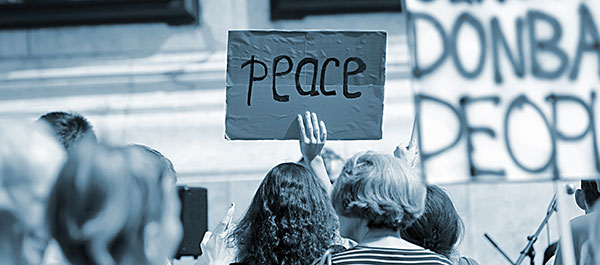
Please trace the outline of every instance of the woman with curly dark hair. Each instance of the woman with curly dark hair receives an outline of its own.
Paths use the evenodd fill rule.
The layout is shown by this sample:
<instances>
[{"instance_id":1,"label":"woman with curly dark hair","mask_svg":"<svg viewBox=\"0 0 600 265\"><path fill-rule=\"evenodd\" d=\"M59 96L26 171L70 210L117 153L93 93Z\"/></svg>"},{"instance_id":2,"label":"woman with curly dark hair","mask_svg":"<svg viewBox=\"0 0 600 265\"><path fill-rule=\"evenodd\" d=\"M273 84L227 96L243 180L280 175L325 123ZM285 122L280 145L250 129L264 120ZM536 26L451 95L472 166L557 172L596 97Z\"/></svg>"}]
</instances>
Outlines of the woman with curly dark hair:
<instances>
[{"instance_id":1,"label":"woman with curly dark hair","mask_svg":"<svg viewBox=\"0 0 600 265\"><path fill-rule=\"evenodd\" d=\"M294 163L283 163L276 166L269 171L256 192L247 212L234 229L232 224L233 204L223 219L212 232L207 232L200 244L203 252L196 265L227 265L234 261L238 264L251 265L308 265L332 247L340 248L343 243L338 234L338 221L329 196L329 192L331 185L321 158L318 155L322 150L326 137L326 129L322 121L319 125L316 114L307 112L305 121L300 115L298 121L301 134L300 148L307 165L311 167L313 171ZM308 137L303 129L308 127L310 132L316 132Z\"/></svg>"},{"instance_id":2,"label":"woman with curly dark hair","mask_svg":"<svg viewBox=\"0 0 600 265\"><path fill-rule=\"evenodd\" d=\"M232 238L237 248L236 261L242 264L251 265L276 265L309 264L324 253L334 242L337 229L337 220L331 202L325 189L314 175L306 168L294 163L282 163L271 169L259 187L245 215L233 231Z\"/></svg>"}]
</instances>

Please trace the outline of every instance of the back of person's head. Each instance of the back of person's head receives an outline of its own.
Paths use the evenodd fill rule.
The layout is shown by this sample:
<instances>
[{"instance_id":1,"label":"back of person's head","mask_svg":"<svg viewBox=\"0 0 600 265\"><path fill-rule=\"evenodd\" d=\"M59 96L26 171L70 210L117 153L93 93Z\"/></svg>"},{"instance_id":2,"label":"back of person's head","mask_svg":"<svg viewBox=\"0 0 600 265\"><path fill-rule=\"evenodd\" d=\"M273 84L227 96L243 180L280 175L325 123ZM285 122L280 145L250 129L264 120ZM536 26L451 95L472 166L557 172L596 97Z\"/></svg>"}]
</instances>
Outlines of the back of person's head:
<instances>
[{"instance_id":1,"label":"back of person's head","mask_svg":"<svg viewBox=\"0 0 600 265\"><path fill-rule=\"evenodd\" d=\"M393 156L369 151L357 154L348 160L334 186L332 194L332 203L337 213L342 216L359 218L368 221L368 228L386 228L396 230L402 230L407 227L423 213L425 203L426 191L424 183L414 170L404 161Z\"/></svg>"},{"instance_id":2,"label":"back of person's head","mask_svg":"<svg viewBox=\"0 0 600 265\"><path fill-rule=\"evenodd\" d=\"M165 173L168 178L175 184L177 181L177 175L171 160L164 156L162 153L155 149L147 146L146 145L136 144L131 144L133 145L129 145L133 148L137 148L153 156L163 163L163 166L166 171Z\"/></svg>"},{"instance_id":3,"label":"back of person's head","mask_svg":"<svg viewBox=\"0 0 600 265\"><path fill-rule=\"evenodd\" d=\"M59 141L63 144L64 148L68 150L74 145L83 139L96 140L96 136L91 125L86 118L76 113L56 112L50 112L41 116L39 119L47 122L54 129L55 135Z\"/></svg>"},{"instance_id":4,"label":"back of person's head","mask_svg":"<svg viewBox=\"0 0 600 265\"><path fill-rule=\"evenodd\" d=\"M303 166L293 163L282 163L271 169L260 185L245 215L233 231L232 237L238 249L237 260L242 263L252 265L309 264L325 252L333 242L337 228L337 220L327 193L325 189L313 174Z\"/></svg>"},{"instance_id":5,"label":"back of person's head","mask_svg":"<svg viewBox=\"0 0 600 265\"><path fill-rule=\"evenodd\" d=\"M85 142L73 149L49 197L46 216L50 233L60 245L66 258L73 264L106 265L154 264L173 254L181 238L181 225L179 221L179 202L174 188L164 175L166 171L158 160L136 148L128 147L115 147Z\"/></svg>"},{"instance_id":6,"label":"back of person's head","mask_svg":"<svg viewBox=\"0 0 600 265\"><path fill-rule=\"evenodd\" d=\"M3 228L16 225L22 227L18 229L5 230L0 240L12 245L17 249L31 249L21 244L24 242L31 243L41 247L40 253L30 253L22 258L29 263L38 263L47 242L47 238L43 220L43 211L48 194L65 160L66 156L64 149L58 144L45 124L25 124L5 123L0 126L0 211L5 212L6 216L11 215L15 218L0 218L0 224ZM18 235L8 235L12 232L22 231L30 239L23 241ZM9 263L11 262L6 255L13 255L8 253L0 253L4 260ZM16 255L24 255L20 250ZM11 242L17 238L19 242ZM11 219L17 221L11 223Z\"/></svg>"},{"instance_id":7,"label":"back of person's head","mask_svg":"<svg viewBox=\"0 0 600 265\"><path fill-rule=\"evenodd\" d=\"M422 216L415 221L410 227L401 232L402 238L412 243L432 251L450 258L458 241L461 237L464 229L464 225L451 200L444 190L434 184L427 187L427 193L425 207L425 211Z\"/></svg>"},{"instance_id":8,"label":"back of person's head","mask_svg":"<svg viewBox=\"0 0 600 265\"><path fill-rule=\"evenodd\" d=\"M581 189L583 192L584 199L586 204L587 204L587 207L591 208L600 197L600 193L598 189L597 181L593 180L581 180Z\"/></svg>"}]
</instances>

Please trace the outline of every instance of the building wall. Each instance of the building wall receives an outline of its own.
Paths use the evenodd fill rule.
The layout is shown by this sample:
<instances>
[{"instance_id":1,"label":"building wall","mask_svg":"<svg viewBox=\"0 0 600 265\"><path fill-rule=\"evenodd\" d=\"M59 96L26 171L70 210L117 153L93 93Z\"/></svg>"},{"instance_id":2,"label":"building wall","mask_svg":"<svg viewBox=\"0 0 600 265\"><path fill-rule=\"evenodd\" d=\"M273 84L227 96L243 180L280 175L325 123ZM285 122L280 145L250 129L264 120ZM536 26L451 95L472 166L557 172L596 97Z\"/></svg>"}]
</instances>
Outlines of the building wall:
<instances>
[{"instance_id":1,"label":"building wall","mask_svg":"<svg viewBox=\"0 0 600 265\"><path fill-rule=\"evenodd\" d=\"M179 184L207 187L209 192L209 226L214 227L231 201L237 204L237 217L243 214L262 178L271 167L281 162L296 160L301 156L296 141L228 141L224 140L226 42L228 29L361 29L386 30L388 34L387 69L384 116L384 139L379 141L328 142L328 146L345 157L362 150L392 152L398 143L408 141L413 119L404 19L399 13L390 13L315 16L299 20L270 22L268 0L201 0L202 20L199 26L171 26L163 24L137 24L90 26L0 31L0 121L15 120L32 120L51 110L73 110L88 117L101 139L115 143L143 143L159 150L172 160L179 174ZM543 218L554 190L553 183L521 183L505 184L488 184L446 185L467 227L460 250L466 255L474 257L484 264L506 264L502 258L482 236L488 232L514 259L525 245L526 236L533 233ZM548 239L544 231L537 244L538 263ZM561 208L569 216L582 214L573 203ZM550 238L557 240L556 218L552 218Z\"/></svg>"}]
</instances>

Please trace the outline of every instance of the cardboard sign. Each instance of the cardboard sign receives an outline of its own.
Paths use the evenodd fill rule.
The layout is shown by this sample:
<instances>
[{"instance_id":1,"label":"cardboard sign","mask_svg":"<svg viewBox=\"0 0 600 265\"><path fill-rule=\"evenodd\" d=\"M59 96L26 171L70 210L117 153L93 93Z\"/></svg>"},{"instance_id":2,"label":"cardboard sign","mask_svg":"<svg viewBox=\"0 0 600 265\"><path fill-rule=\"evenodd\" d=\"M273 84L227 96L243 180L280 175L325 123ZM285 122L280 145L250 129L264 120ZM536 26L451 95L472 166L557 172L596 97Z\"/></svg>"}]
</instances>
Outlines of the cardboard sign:
<instances>
[{"instance_id":1,"label":"cardboard sign","mask_svg":"<svg viewBox=\"0 0 600 265\"><path fill-rule=\"evenodd\" d=\"M509 0L503 1L407 0L409 42L412 58L412 69L416 90L414 98L417 120L422 169L428 182L439 183L497 180L548 180L560 178L584 178L597 177L600 170L600 160L598 151L599 107L596 101L596 92L600 83L600 38L599 31L600 3L592 1L529 1Z\"/></svg>"},{"instance_id":2,"label":"cardboard sign","mask_svg":"<svg viewBox=\"0 0 600 265\"><path fill-rule=\"evenodd\" d=\"M227 67L226 138L234 140L287 139L299 139L296 115L309 111L316 112L320 119L325 121L328 131L328 139L381 139L385 70L386 33L379 31L229 31Z\"/></svg>"}]
</instances>

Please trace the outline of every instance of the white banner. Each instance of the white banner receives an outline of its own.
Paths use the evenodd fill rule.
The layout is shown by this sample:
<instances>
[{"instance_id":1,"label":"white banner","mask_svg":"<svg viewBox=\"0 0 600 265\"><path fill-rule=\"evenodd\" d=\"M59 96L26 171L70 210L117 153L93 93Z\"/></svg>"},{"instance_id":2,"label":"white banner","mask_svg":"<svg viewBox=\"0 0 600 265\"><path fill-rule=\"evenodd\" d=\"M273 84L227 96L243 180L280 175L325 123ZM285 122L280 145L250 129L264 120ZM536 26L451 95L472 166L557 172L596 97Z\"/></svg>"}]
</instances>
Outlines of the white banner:
<instances>
[{"instance_id":1,"label":"white banner","mask_svg":"<svg viewBox=\"0 0 600 265\"><path fill-rule=\"evenodd\" d=\"M407 0L409 45L412 53L412 68L416 90L415 101L423 173L429 183L510 180L550 180L554 178L584 178L597 177L599 170L598 137L599 128L595 117L600 115L596 97L600 76L600 38L597 25L600 14L600 3L596 1L491 1Z\"/></svg>"}]
</instances>

